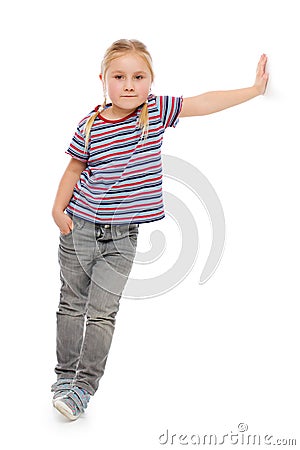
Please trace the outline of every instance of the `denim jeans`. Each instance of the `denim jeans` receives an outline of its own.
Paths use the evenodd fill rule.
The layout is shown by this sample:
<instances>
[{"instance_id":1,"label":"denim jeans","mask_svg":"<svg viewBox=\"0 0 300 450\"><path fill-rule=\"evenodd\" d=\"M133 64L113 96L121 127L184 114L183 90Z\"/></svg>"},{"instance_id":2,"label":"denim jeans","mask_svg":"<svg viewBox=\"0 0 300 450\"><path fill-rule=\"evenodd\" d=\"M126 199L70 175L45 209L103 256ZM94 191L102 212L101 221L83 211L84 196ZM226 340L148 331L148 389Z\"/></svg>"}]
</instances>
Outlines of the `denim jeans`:
<instances>
[{"instance_id":1,"label":"denim jeans","mask_svg":"<svg viewBox=\"0 0 300 450\"><path fill-rule=\"evenodd\" d=\"M60 300L57 315L57 364L54 370L58 378L73 378L76 386L84 388L92 395L97 391L100 379L103 375L112 339L121 296L131 270L136 251L139 224L106 225L102 224L93 224L87 221L73 217L73 231L65 235L60 234L59 256L61 283Z\"/></svg>"}]
</instances>

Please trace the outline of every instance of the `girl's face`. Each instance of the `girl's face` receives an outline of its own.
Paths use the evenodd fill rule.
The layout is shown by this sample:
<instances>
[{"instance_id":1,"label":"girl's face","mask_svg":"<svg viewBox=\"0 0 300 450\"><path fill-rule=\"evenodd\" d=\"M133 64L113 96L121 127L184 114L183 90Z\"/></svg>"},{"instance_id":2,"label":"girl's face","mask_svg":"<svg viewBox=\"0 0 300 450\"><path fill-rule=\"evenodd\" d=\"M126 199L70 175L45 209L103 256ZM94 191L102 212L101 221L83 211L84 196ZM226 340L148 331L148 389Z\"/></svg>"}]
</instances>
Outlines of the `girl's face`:
<instances>
[{"instance_id":1,"label":"girl's face","mask_svg":"<svg viewBox=\"0 0 300 450\"><path fill-rule=\"evenodd\" d=\"M104 81L101 73L100 77L104 86L115 110L122 110L122 112L129 112L133 111L139 106L145 102L149 94L152 82L151 73L145 61L140 56L135 53L128 53L113 60L108 67L105 80Z\"/></svg>"}]
</instances>

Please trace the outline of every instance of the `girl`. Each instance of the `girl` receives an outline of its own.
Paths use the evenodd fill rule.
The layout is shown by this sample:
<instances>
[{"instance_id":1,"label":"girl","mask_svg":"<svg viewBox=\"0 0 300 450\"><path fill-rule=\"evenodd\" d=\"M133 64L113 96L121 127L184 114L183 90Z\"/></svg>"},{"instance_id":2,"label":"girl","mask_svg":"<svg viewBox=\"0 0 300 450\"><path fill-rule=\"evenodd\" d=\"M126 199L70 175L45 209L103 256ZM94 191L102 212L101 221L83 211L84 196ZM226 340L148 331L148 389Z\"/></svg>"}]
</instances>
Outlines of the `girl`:
<instances>
[{"instance_id":1,"label":"girl","mask_svg":"<svg viewBox=\"0 0 300 450\"><path fill-rule=\"evenodd\" d=\"M106 52L102 62L100 78L104 92L104 103L96 108L80 121L67 152L71 159L61 180L53 207L53 218L60 231L59 259L61 278L60 304L57 313L57 364L55 368L57 380L51 388L54 393L53 404L57 410L71 420L77 419L86 408L90 397L95 394L104 371L112 339L120 298L131 270L136 250L139 225L164 218L162 186L161 144L166 127L175 127L181 117L207 115L239 104L264 93L268 79L266 71L267 56L263 54L259 61L254 85L243 89L209 92L189 98L151 95L150 91L154 76L151 57L146 47L140 41L123 39L113 43Z\"/></svg>"}]
</instances>

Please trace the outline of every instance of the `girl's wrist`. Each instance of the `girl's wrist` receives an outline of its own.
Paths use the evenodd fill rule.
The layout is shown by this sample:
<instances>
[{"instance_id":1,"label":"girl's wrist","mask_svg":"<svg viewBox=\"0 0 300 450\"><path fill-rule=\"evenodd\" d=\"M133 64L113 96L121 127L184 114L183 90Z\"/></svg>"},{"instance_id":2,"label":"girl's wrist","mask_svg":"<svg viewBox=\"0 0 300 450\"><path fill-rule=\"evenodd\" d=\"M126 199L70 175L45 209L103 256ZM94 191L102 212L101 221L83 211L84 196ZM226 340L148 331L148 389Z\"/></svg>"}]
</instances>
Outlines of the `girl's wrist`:
<instances>
[{"instance_id":1,"label":"girl's wrist","mask_svg":"<svg viewBox=\"0 0 300 450\"><path fill-rule=\"evenodd\" d=\"M266 84L262 85L258 84L254 84L253 87L254 91L256 92L256 96L264 95L265 93L266 88Z\"/></svg>"},{"instance_id":2,"label":"girl's wrist","mask_svg":"<svg viewBox=\"0 0 300 450\"><path fill-rule=\"evenodd\" d=\"M62 214L64 214L64 209L57 207L53 207L52 212L52 214L53 218L54 218Z\"/></svg>"}]
</instances>

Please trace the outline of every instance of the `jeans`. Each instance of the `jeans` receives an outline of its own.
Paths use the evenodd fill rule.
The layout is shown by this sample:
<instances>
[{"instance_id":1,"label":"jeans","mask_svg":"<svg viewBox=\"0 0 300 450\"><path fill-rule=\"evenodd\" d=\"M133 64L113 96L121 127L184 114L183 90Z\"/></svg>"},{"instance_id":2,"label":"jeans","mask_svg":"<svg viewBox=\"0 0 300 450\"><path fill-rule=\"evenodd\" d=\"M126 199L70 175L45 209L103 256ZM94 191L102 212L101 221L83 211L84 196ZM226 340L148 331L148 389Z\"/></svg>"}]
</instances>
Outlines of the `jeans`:
<instances>
[{"instance_id":1,"label":"jeans","mask_svg":"<svg viewBox=\"0 0 300 450\"><path fill-rule=\"evenodd\" d=\"M73 378L75 385L85 389L92 395L97 391L100 379L103 375L112 339L121 296L131 270L136 251L139 224L106 225L102 224L93 224L87 221L73 217L73 231L65 235L60 234L59 257L61 283L60 300L57 315L57 335L56 342L57 364L54 370L58 378Z\"/></svg>"}]
</instances>

